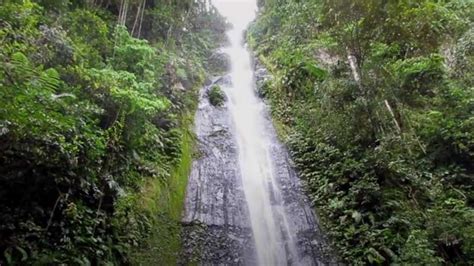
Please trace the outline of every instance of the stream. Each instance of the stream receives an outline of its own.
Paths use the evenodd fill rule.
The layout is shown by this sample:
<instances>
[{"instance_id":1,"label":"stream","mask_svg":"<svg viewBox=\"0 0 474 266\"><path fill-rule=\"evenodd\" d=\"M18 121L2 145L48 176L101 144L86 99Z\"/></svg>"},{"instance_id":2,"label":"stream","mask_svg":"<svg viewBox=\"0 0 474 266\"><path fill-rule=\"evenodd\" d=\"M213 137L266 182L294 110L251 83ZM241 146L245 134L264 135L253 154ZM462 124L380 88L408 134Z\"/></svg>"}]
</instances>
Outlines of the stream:
<instances>
[{"instance_id":1,"label":"stream","mask_svg":"<svg viewBox=\"0 0 474 266\"><path fill-rule=\"evenodd\" d=\"M254 67L251 56L244 43L244 32L250 22L255 18L256 10L255 0L216 0L214 4L233 26L227 33L230 45L222 49L230 57L231 71L227 75L214 79L211 85L202 89L197 113L195 119L195 131L198 141L196 153L188 183L183 220L183 245L182 264L195 263L206 265L224 264L229 265L324 265L333 264L316 216L301 186L300 181L291 165L287 150L279 141L266 104L255 94L256 81L266 78L266 69ZM207 98L207 92L213 84L219 85L225 93L227 99L223 107L216 107L210 104Z\"/></svg>"}]
</instances>

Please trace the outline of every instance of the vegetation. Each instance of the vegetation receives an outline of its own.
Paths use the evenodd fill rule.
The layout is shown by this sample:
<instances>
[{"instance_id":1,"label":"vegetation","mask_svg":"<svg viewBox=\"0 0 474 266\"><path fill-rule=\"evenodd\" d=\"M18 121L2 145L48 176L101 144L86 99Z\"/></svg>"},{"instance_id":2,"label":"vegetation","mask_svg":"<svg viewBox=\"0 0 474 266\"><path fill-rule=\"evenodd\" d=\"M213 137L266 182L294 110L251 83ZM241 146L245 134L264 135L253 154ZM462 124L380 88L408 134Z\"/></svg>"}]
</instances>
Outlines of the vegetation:
<instances>
[{"instance_id":1,"label":"vegetation","mask_svg":"<svg viewBox=\"0 0 474 266\"><path fill-rule=\"evenodd\" d=\"M342 260L352 264L445 265L474 265L474 175L473 171L474 141L474 38L473 23L474 5L472 1L455 0L443 1L426 0L422 1L330 0L310 1L288 0L265 0L258 3L264 8L248 33L248 39L260 59L274 75L273 80L264 85L264 94L271 102L274 119L284 127L280 132L287 141L295 164L305 182L311 198Z\"/></svg>"},{"instance_id":2,"label":"vegetation","mask_svg":"<svg viewBox=\"0 0 474 266\"><path fill-rule=\"evenodd\" d=\"M214 85L208 90L207 94L209 99L209 102L214 106L218 106L216 107L222 106L225 100L225 95L223 91L221 89L219 85Z\"/></svg>"},{"instance_id":3,"label":"vegetation","mask_svg":"<svg viewBox=\"0 0 474 266\"><path fill-rule=\"evenodd\" d=\"M93 265L118 264L171 265L178 263L180 244L180 217L193 148L193 136L189 131L197 98L196 89L204 83L207 68L222 73L228 66L228 59L212 52L223 41L225 23L209 5L209 0L76 0L4 0L0 6L0 230L0 265ZM440 265L474 265L474 2L467 0L378 1L374 0L258 0L263 11L248 32L249 42L274 77L261 86L259 93L269 100L280 135L286 140L296 167L304 180L310 196L341 259L351 264ZM218 85L208 91L209 102L221 107L226 97Z\"/></svg>"},{"instance_id":4,"label":"vegetation","mask_svg":"<svg viewBox=\"0 0 474 266\"><path fill-rule=\"evenodd\" d=\"M196 99L196 88L203 84L208 58L223 36L224 23L214 10L207 8L207 1L172 1L158 0L92 1L6 0L0 6L0 208L0 264L48 264L83 265L122 264L143 262L170 263L179 247L179 230L177 222L182 208L186 180L191 161L192 137L188 131Z\"/></svg>"}]
</instances>

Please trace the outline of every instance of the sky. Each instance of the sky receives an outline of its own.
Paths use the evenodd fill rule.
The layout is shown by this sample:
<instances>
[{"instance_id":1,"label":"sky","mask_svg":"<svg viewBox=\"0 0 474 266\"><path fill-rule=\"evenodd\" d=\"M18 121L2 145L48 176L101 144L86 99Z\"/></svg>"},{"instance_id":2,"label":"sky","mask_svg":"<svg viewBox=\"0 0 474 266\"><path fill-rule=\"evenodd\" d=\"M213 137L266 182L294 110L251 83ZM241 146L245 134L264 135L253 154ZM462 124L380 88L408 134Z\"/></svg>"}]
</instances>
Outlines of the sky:
<instances>
[{"instance_id":1,"label":"sky","mask_svg":"<svg viewBox=\"0 0 474 266\"><path fill-rule=\"evenodd\" d=\"M223 16L225 16L229 22L238 27L241 26L245 26L248 22L253 20L256 14L257 7L256 0L212 0L212 2Z\"/></svg>"}]
</instances>

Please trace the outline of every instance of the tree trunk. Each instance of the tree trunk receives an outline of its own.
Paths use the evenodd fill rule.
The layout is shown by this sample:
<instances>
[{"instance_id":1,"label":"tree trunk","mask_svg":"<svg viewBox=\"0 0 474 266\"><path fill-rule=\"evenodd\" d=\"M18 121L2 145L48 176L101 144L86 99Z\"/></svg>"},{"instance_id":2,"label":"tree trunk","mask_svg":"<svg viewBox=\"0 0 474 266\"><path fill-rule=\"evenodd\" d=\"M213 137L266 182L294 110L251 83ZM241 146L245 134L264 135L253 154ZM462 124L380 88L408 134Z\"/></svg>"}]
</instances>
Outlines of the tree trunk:
<instances>
[{"instance_id":1,"label":"tree trunk","mask_svg":"<svg viewBox=\"0 0 474 266\"><path fill-rule=\"evenodd\" d=\"M347 57L352 73L353 77L362 96L362 98L365 110L368 116L369 123L371 124L372 128L372 137L375 141L376 136L376 132L381 132L382 130L377 124L374 120L371 109L369 107L368 99L368 95L367 91L363 88L359 67L361 63L357 62L357 58L352 54L349 48L347 48Z\"/></svg>"},{"instance_id":2,"label":"tree trunk","mask_svg":"<svg viewBox=\"0 0 474 266\"><path fill-rule=\"evenodd\" d=\"M132 36L134 36L135 30L137 27L138 21L141 13L141 9L144 2L145 1L141 1L138 6L136 14L133 25L131 33Z\"/></svg>"},{"instance_id":3,"label":"tree trunk","mask_svg":"<svg viewBox=\"0 0 474 266\"><path fill-rule=\"evenodd\" d=\"M121 0L119 15L118 22L119 25L125 26L126 22L127 15L129 2L127 1L129 0Z\"/></svg>"},{"instance_id":4,"label":"tree trunk","mask_svg":"<svg viewBox=\"0 0 474 266\"><path fill-rule=\"evenodd\" d=\"M140 38L141 34L142 24L143 22L144 12L146 5L146 0L143 0L143 4L141 12L139 25L137 38Z\"/></svg>"},{"instance_id":5,"label":"tree trunk","mask_svg":"<svg viewBox=\"0 0 474 266\"><path fill-rule=\"evenodd\" d=\"M388 101L389 100L384 100L385 105L387 108L392 118L398 132L400 135L402 132L401 127L398 121L397 120L395 115Z\"/></svg>"}]
</instances>

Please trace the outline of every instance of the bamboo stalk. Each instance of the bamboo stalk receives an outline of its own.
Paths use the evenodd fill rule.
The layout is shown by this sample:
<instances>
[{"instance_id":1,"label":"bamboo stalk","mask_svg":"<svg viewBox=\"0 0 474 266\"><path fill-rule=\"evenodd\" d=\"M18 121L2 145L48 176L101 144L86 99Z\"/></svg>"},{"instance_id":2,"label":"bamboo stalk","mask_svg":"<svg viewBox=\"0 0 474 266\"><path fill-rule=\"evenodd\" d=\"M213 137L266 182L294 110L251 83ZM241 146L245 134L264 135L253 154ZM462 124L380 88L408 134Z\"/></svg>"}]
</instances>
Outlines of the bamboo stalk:
<instances>
[{"instance_id":1,"label":"bamboo stalk","mask_svg":"<svg viewBox=\"0 0 474 266\"><path fill-rule=\"evenodd\" d=\"M389 112L396 127L399 134L403 133L402 132L401 128L392 109L388 101L389 100L384 100L385 105Z\"/></svg>"}]
</instances>

